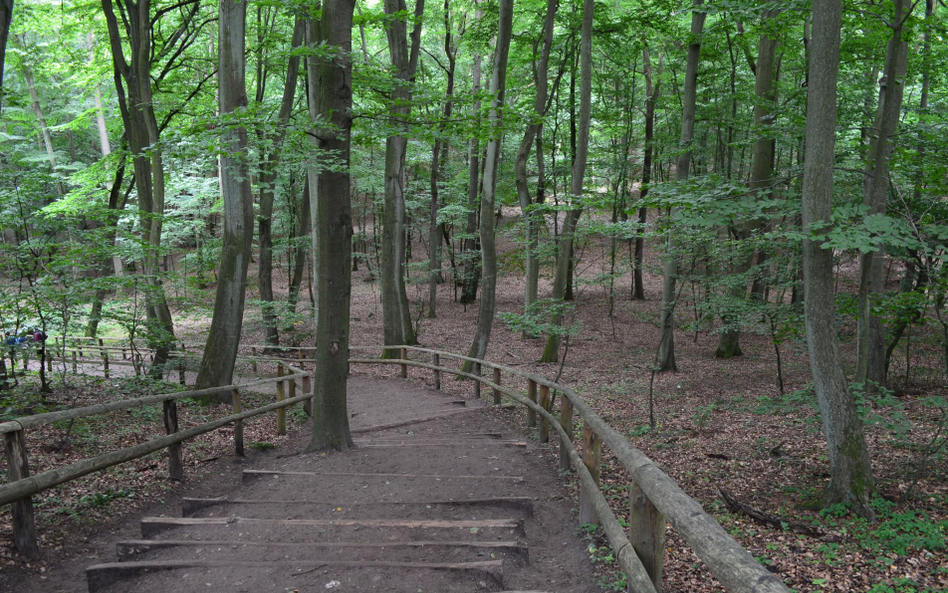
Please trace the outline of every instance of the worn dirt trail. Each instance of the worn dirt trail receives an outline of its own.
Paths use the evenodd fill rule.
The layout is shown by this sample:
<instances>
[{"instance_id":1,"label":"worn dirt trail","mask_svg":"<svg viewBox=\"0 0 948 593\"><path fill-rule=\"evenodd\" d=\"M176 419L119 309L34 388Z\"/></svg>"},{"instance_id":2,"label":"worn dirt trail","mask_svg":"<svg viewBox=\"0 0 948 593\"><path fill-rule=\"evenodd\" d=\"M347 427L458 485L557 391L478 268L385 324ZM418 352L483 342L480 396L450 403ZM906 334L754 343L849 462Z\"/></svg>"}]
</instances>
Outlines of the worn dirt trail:
<instances>
[{"instance_id":1,"label":"worn dirt trail","mask_svg":"<svg viewBox=\"0 0 948 593\"><path fill-rule=\"evenodd\" d=\"M409 381L353 376L349 384L349 404L357 450L334 454L298 454L306 445L306 434L298 434L284 450L260 455L231 472L217 474L174 505L155 509L116 528L96 558L55 569L41 581L23 584L21 591L53 591L107 593L333 592L454 593L487 591L581 593L598 591L561 482L555 471L555 453L514 432L481 402L442 393Z\"/></svg>"}]
</instances>

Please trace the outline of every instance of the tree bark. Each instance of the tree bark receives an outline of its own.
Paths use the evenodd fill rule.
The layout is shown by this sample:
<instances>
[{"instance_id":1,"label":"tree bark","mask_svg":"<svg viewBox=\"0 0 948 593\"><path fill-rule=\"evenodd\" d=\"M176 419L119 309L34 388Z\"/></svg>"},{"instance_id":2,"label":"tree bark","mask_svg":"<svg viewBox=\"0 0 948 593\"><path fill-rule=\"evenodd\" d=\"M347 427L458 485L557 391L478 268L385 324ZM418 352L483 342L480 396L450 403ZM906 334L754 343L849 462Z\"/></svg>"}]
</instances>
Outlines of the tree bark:
<instances>
[{"instance_id":1,"label":"tree bark","mask_svg":"<svg viewBox=\"0 0 948 593\"><path fill-rule=\"evenodd\" d=\"M246 128L242 125L231 124L223 136L221 163L221 181L224 193L224 212L222 246L213 316L196 382L197 389L231 384L242 329L248 264L251 256L253 228L253 204L248 163L248 140ZM219 7L219 23L218 41L220 86L219 93L219 110L223 117L247 106L245 75L246 62L245 55L246 0L221 0ZM230 393L220 394L221 403L231 402Z\"/></svg>"},{"instance_id":2,"label":"tree bark","mask_svg":"<svg viewBox=\"0 0 948 593\"><path fill-rule=\"evenodd\" d=\"M2 101L3 79L5 60L5 52L9 34L10 26L12 21L13 11L13 0L0 0L0 101ZM3 102L0 102L1 107Z\"/></svg>"},{"instance_id":3,"label":"tree bark","mask_svg":"<svg viewBox=\"0 0 948 593\"><path fill-rule=\"evenodd\" d=\"M445 27L444 52L449 64L446 70L447 82L445 100L442 111L442 120L439 126L439 135L434 143L432 151L430 191L431 195L429 230L429 299L428 318L436 318L437 286L442 281L440 251L444 225L438 223L439 201L439 188L447 161L449 144L447 139L442 137L447 123L453 113L453 99L457 48L452 42L449 0L444 1L444 23Z\"/></svg>"},{"instance_id":4,"label":"tree bark","mask_svg":"<svg viewBox=\"0 0 948 593\"><path fill-rule=\"evenodd\" d=\"M761 191L765 191L773 184L773 171L775 151L775 141L768 129L773 125L772 106L776 100L774 88L777 40L769 34L768 29L773 27L775 20L779 13L779 9L772 9L764 12L761 23L764 30L760 36L758 55L754 70L756 75L755 86L756 101L753 109L754 121L760 134L754 143L749 188L752 195L757 195ZM740 343L740 329L734 326L737 320L726 314L723 320L726 326L720 335L715 358L726 359L743 355ZM732 274L742 280L730 290L730 299L743 300L747 298L747 282L744 278L753 265L754 255L753 250L733 270ZM760 226L759 221L755 220L742 225L733 231L740 250L740 242L748 240Z\"/></svg>"},{"instance_id":5,"label":"tree bark","mask_svg":"<svg viewBox=\"0 0 948 593\"><path fill-rule=\"evenodd\" d=\"M803 241L803 250L805 327L812 373L828 445L831 469L831 481L823 497L823 504L849 502L860 515L872 517L873 513L869 503L869 495L872 489L872 472L860 419L844 373L836 327L833 250L823 248L820 239L815 238ZM804 231L816 223L829 224L832 212L833 170L837 116L837 86L842 6L840 0L818 0L813 7L812 37L809 57L805 143L805 160L802 191L802 214Z\"/></svg>"},{"instance_id":6,"label":"tree bark","mask_svg":"<svg viewBox=\"0 0 948 593\"><path fill-rule=\"evenodd\" d=\"M480 278L479 252L477 248L476 232L478 227L477 204L480 182L480 144L477 135L470 139L467 207L468 211L465 229L464 247L462 257L464 265L462 291L460 302L466 304L475 302ZM472 73L472 94L477 97L481 89L481 56L476 54L473 58ZM476 129L480 129L480 117L481 103L480 99L475 97L473 108ZM482 13L478 8L475 19L479 20Z\"/></svg>"},{"instance_id":7,"label":"tree bark","mask_svg":"<svg viewBox=\"0 0 948 593\"><path fill-rule=\"evenodd\" d=\"M296 94L300 63L300 56L292 52L288 61L283 94L277 120L277 129L269 139L272 144L262 164L259 179L260 191L259 195L258 240L259 246L258 279L266 345L271 346L279 345L278 322L274 306L272 271L272 223L277 173L283 141ZM292 50L302 45L305 23L301 18L297 18L291 43Z\"/></svg>"},{"instance_id":8,"label":"tree bark","mask_svg":"<svg viewBox=\"0 0 948 593\"><path fill-rule=\"evenodd\" d=\"M657 74L657 80L653 83L650 55L647 46L643 51L643 67L646 85L645 133L642 176L640 191L640 201L646 197L650 188L654 147L654 131L655 109L660 90L661 75L664 59L664 53L660 53ZM644 227L647 222L647 208L641 206L638 210L638 221L641 228L637 233L634 245L633 291L632 298L636 300L645 300L643 275L644 259Z\"/></svg>"},{"instance_id":9,"label":"tree bark","mask_svg":"<svg viewBox=\"0 0 948 593\"><path fill-rule=\"evenodd\" d=\"M901 110L905 78L908 44L902 40L903 24L906 18L907 0L895 0L892 33L888 43L876 117L873 128L869 130L870 144L864 187L864 203L868 216L885 215L887 198L890 183L889 166L893 146L892 139L897 131ZM862 383L869 381L884 386L886 381L885 360L885 342L881 319L871 311L873 302L884 294L884 248L880 243L873 252L860 254L860 283L858 297L857 352L857 364L855 382Z\"/></svg>"},{"instance_id":10,"label":"tree bark","mask_svg":"<svg viewBox=\"0 0 948 593\"><path fill-rule=\"evenodd\" d=\"M308 450L348 450L354 446L348 423L347 400L351 282L352 226L349 164L350 160L350 134L352 119L352 83L351 40L354 0L323 0L321 21L309 23L307 38L310 46L322 45L339 50L331 60L315 56L308 58L309 93L321 120L329 121L333 128L315 130L320 153L331 154L342 166L320 170L317 181L315 210L317 214L313 230L315 245L315 269L318 276L316 296L316 360L314 374L320 379L314 384L313 431Z\"/></svg>"},{"instance_id":11,"label":"tree bark","mask_svg":"<svg viewBox=\"0 0 948 593\"><path fill-rule=\"evenodd\" d=\"M112 52L114 76L119 105L133 162L145 253L142 264L146 285L145 289L148 341L155 350L151 374L160 378L174 342L174 325L161 280L158 253L161 245L162 219L164 212L164 173L162 153L159 147L160 135L154 108L151 71L153 57L150 0L122 0L123 20L127 40L122 37L113 7L113 0L102 0ZM126 61L124 46L126 40L129 48L129 59Z\"/></svg>"},{"instance_id":12,"label":"tree bark","mask_svg":"<svg viewBox=\"0 0 948 593\"><path fill-rule=\"evenodd\" d=\"M485 357L494 319L496 304L497 261L494 229L494 215L498 167L502 145L503 131L503 111L505 97L507 65L512 34L513 0L499 0L498 30L493 68L490 85L491 103L489 118L490 139L488 143L484 169L484 179L480 207L480 229L482 276L482 283L475 336L468 353L469 357L481 359ZM473 365L470 361L466 361L461 368L468 372Z\"/></svg>"},{"instance_id":13,"label":"tree bark","mask_svg":"<svg viewBox=\"0 0 948 593\"><path fill-rule=\"evenodd\" d=\"M399 345L416 343L412 326L411 313L405 285L406 266L405 199L407 180L405 166L407 147L407 120L411 112L412 89L419 53L424 0L416 0L414 25L409 46L405 14L407 10L405 0L384 0L385 15L395 16L386 29L392 66L395 71L395 85L392 91L389 114L393 124L401 133L390 135L386 140L385 189L382 264L380 279L382 301L384 344ZM383 356L392 357L397 355L396 350L386 350Z\"/></svg>"},{"instance_id":14,"label":"tree bark","mask_svg":"<svg viewBox=\"0 0 948 593\"><path fill-rule=\"evenodd\" d=\"M294 259L294 266L288 290L288 302L290 311L295 312L298 301L304 273L307 268L308 251L302 239L311 237L311 206L309 180L308 175L304 183L302 202L298 217L296 238L298 239Z\"/></svg>"},{"instance_id":15,"label":"tree bark","mask_svg":"<svg viewBox=\"0 0 948 593\"><path fill-rule=\"evenodd\" d=\"M698 68L700 59L700 41L707 12L700 12L704 0L693 0L693 7L691 29L691 38L688 50L683 96L682 125L679 147L682 152L678 157L676 165L676 178L681 183L688 181L694 131L696 104L696 88ZM662 305L660 321L660 342L657 360L657 365L660 371L677 370L674 347L674 312L676 304L676 286L678 271L678 258L675 252L677 248L673 229L670 228L667 241L662 294ZM673 219L676 213L673 208L668 215Z\"/></svg>"},{"instance_id":16,"label":"tree bark","mask_svg":"<svg viewBox=\"0 0 948 593\"><path fill-rule=\"evenodd\" d=\"M524 309L526 313L537 300L539 275L539 263L537 256L539 227L542 222L542 216L528 211L534 202L531 197L528 183L527 162L530 150L538 136L547 107L549 60L552 46L555 18L559 4L558 0L547 0L546 14L543 27L542 43L539 58L534 60L534 80L536 87L533 118L528 123L516 157L514 171L518 198L526 228L527 242L525 253L525 276L526 280L524 304ZM542 159L542 154L538 154L538 159Z\"/></svg>"},{"instance_id":17,"label":"tree bark","mask_svg":"<svg viewBox=\"0 0 948 593\"><path fill-rule=\"evenodd\" d=\"M572 257L574 235L582 210L581 200L583 196L585 173L588 155L591 114L592 58L592 43L594 8L594 0L584 0L581 30L580 57L580 106L575 155L572 166L570 192L571 209L566 215L559 239L559 249L555 274L551 297L553 301L564 301ZM551 333L548 337L540 362L553 362L558 361L560 338L558 333ZM551 317L551 324L558 325L562 322L561 315L555 313Z\"/></svg>"}]
</instances>

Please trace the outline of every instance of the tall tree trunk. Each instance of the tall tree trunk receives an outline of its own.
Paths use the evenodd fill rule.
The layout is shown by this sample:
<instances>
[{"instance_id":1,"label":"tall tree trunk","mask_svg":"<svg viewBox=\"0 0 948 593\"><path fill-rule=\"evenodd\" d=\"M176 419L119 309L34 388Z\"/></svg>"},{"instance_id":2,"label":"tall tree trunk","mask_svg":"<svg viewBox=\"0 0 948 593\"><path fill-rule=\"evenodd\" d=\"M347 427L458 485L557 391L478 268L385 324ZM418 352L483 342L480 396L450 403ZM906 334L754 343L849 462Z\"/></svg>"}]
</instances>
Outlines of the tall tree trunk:
<instances>
[{"instance_id":1,"label":"tall tree trunk","mask_svg":"<svg viewBox=\"0 0 948 593\"><path fill-rule=\"evenodd\" d=\"M224 193L224 213L222 246L213 316L196 382L197 389L231 384L241 334L246 290L247 269L251 255L253 230L253 204L248 163L248 138L245 126L231 124L223 138L224 153L221 157L221 177ZM245 33L247 0L227 0L220 2L218 42L220 87L219 94L219 108L221 115L225 116L247 106L245 79ZM230 394L220 394L221 403L230 402Z\"/></svg>"},{"instance_id":2,"label":"tall tree trunk","mask_svg":"<svg viewBox=\"0 0 948 593\"><path fill-rule=\"evenodd\" d=\"M164 172L162 154L159 147L160 135L154 108L151 73L153 55L152 50L150 0L124 0L123 5L123 23L127 39L123 39L113 7L112 0L102 0L112 53L115 86L129 147L133 160L142 232L145 249L142 265L146 285L145 289L148 342L155 350L151 374L160 378L174 343L174 326L162 283L158 257L161 244L162 222L164 211ZM126 60L124 46L127 40L130 59Z\"/></svg>"},{"instance_id":3,"label":"tall tree trunk","mask_svg":"<svg viewBox=\"0 0 948 593\"><path fill-rule=\"evenodd\" d=\"M287 125L295 99L300 62L300 55L292 52L288 61L283 94L277 120L277 129L270 139L272 146L262 163L259 178L260 189L259 196L258 234L259 251L258 278L266 345L277 346L279 342L278 322L274 306L272 271L272 222L278 164ZM305 26L303 19L297 18L291 43L291 49L297 48L302 44ZM258 102L262 100L262 81L258 80Z\"/></svg>"},{"instance_id":4,"label":"tall tree trunk","mask_svg":"<svg viewBox=\"0 0 948 593\"><path fill-rule=\"evenodd\" d=\"M500 0L495 56L490 85L491 103L489 115L489 137L484 168L484 177L480 207L480 231L482 274L482 285L475 336L468 353L469 357L483 359L486 354L496 309L497 259L494 229L494 216L498 169L503 137L503 111L505 97L507 64L512 34L513 0ZM469 371L473 365L470 361L465 361L462 369Z\"/></svg>"},{"instance_id":5,"label":"tall tree trunk","mask_svg":"<svg viewBox=\"0 0 948 593\"><path fill-rule=\"evenodd\" d=\"M442 120L439 126L439 135L434 143L432 151L430 191L431 195L429 229L429 301L428 318L436 318L437 285L442 281L440 251L444 225L438 223L439 199L439 185L443 177L448 155L448 140L442 137L447 123L453 113L453 97L455 80L456 48L452 43L449 0L444 1L444 23L445 27L444 52L448 60L447 74L447 87L442 113Z\"/></svg>"},{"instance_id":6,"label":"tall tree trunk","mask_svg":"<svg viewBox=\"0 0 948 593\"><path fill-rule=\"evenodd\" d=\"M820 240L804 240L803 248L805 327L813 379L828 445L832 478L823 498L823 503L848 502L860 515L872 517L873 513L869 503L869 495L872 489L872 473L861 421L844 373L836 327L833 250L824 248ZM805 160L802 191L802 211L804 232L815 224L830 225L832 211L833 168L827 165L834 162L837 115L837 86L842 8L840 0L820 0L814 4L808 78L805 143Z\"/></svg>"},{"instance_id":7,"label":"tall tree trunk","mask_svg":"<svg viewBox=\"0 0 948 593\"><path fill-rule=\"evenodd\" d=\"M543 216L528 211L533 202L530 193L527 172L527 161L531 147L538 136L547 107L549 58L552 46L555 17L559 4L558 0L548 0L544 22L542 40L539 57L534 56L534 80L536 87L533 118L527 125L515 161L515 179L518 198L526 228L527 240L525 263L525 275L526 279L524 307L526 313L536 301L538 293L539 265L536 251L538 247L538 231ZM537 159L543 159L540 153Z\"/></svg>"},{"instance_id":8,"label":"tall tree trunk","mask_svg":"<svg viewBox=\"0 0 948 593\"><path fill-rule=\"evenodd\" d=\"M2 100L3 80L6 47L9 35L10 26L12 21L13 11L13 0L0 0L0 100Z\"/></svg>"},{"instance_id":9,"label":"tall tree trunk","mask_svg":"<svg viewBox=\"0 0 948 593\"><path fill-rule=\"evenodd\" d=\"M900 117L905 79L908 43L902 40L903 24L907 16L905 12L908 4L907 0L895 0L892 33L887 46L886 60L881 81L878 108L873 128L869 131L870 145L867 163L864 190L864 204L868 209L868 216L885 215L887 198L890 184L889 166L893 145L892 139L896 133ZM860 254L860 283L858 296L857 359L855 382L862 383L869 381L884 386L886 378L885 365L885 342L881 319L872 312L873 301L884 294L884 248L880 243L873 252Z\"/></svg>"},{"instance_id":10,"label":"tall tree trunk","mask_svg":"<svg viewBox=\"0 0 948 593\"><path fill-rule=\"evenodd\" d=\"M39 100L35 81L31 69L24 61L21 65L21 70L27 84L28 90L31 100L31 108L39 124L41 136L53 176L57 175L56 169L57 165L57 161L54 148L52 142L50 130ZM64 190L60 181L56 181L55 184L58 195L64 195Z\"/></svg>"},{"instance_id":11,"label":"tall tree trunk","mask_svg":"<svg viewBox=\"0 0 948 593\"><path fill-rule=\"evenodd\" d=\"M476 235L478 219L477 212L477 197L479 192L480 178L480 143L476 134L470 141L467 205L468 212L466 221L464 245L462 258L464 266L462 292L460 301L463 305L475 302L480 275L480 266ZM479 96L481 81L481 56L475 54L473 58L472 75L473 82L472 93L475 97ZM474 99L473 110L475 118L475 129L480 129L480 115L481 103L480 99ZM479 8L475 14L478 21L482 14Z\"/></svg>"},{"instance_id":12,"label":"tall tree trunk","mask_svg":"<svg viewBox=\"0 0 948 593\"><path fill-rule=\"evenodd\" d=\"M643 65L646 87L645 131L642 177L640 189L640 201L646 197L650 189L653 156L654 150L654 131L655 109L660 90L660 85L664 59L664 53L660 53L656 79L653 86L653 78L650 57L647 46L643 51ZM639 207L638 212L638 221L641 228L636 235L634 246L633 292L632 298L638 300L645 300L643 275L644 259L644 228L647 222L647 207Z\"/></svg>"},{"instance_id":13,"label":"tall tree trunk","mask_svg":"<svg viewBox=\"0 0 948 593\"><path fill-rule=\"evenodd\" d=\"M347 400L351 284L352 224L349 168L352 101L352 83L351 40L354 0L323 0L320 23L310 23L307 39L310 46L322 44L339 50L330 58L313 56L308 59L309 91L318 116L332 125L332 130L317 130L316 136L320 153L331 154L342 167L321 169L317 179L315 211L317 215L313 231L316 246L315 269L319 279L317 283L316 334L315 394L313 406L313 431L308 450L347 450L354 447L348 423Z\"/></svg>"},{"instance_id":14,"label":"tall tree trunk","mask_svg":"<svg viewBox=\"0 0 948 593\"><path fill-rule=\"evenodd\" d=\"M698 68L700 59L700 42L707 13L699 11L704 0L693 0L693 7L691 26L691 38L688 50L683 96L682 125L679 148L682 152L678 157L676 165L676 178L681 183L688 181L694 131L696 104L696 88ZM676 296L676 286L678 271L678 259L674 229L670 229L667 240L662 295L662 305L660 323L660 341L657 364L660 371L677 370L674 347L674 335ZM674 218L676 209L672 209L668 216Z\"/></svg>"},{"instance_id":15,"label":"tall tree trunk","mask_svg":"<svg viewBox=\"0 0 948 593\"><path fill-rule=\"evenodd\" d=\"M414 25L410 47L407 32L405 0L384 0L384 13L394 18L386 29L392 66L395 71L395 85L392 91L389 113L393 123L399 130L398 134L390 135L386 140L385 189L382 266L380 278L383 316L384 344L389 345L416 344L412 326L411 313L405 285L406 263L406 226L405 197L407 182L405 165L407 146L406 127L411 111L412 89L419 53L424 0L416 0ZM394 349L384 352L385 357L394 357L398 352Z\"/></svg>"},{"instance_id":16,"label":"tall tree trunk","mask_svg":"<svg viewBox=\"0 0 948 593\"><path fill-rule=\"evenodd\" d=\"M760 135L755 142L753 150L749 190L754 196L772 186L775 149L775 141L768 129L773 125L772 106L776 98L774 88L777 40L770 35L768 30L773 28L779 9L772 9L765 12L762 18L763 31L760 37L758 55L754 70L756 75L755 88L756 101L753 109L754 121ZM740 343L740 329L734 325L737 320L726 314L724 318L725 328L720 335L715 357L725 359L743 355ZM739 279L738 284L731 288L729 297L734 300L743 300L747 298L747 283L745 276L753 264L754 254L752 250L732 271L732 275ZM737 242L747 241L760 227L760 221L754 220L742 225L733 231Z\"/></svg>"},{"instance_id":17,"label":"tall tree trunk","mask_svg":"<svg viewBox=\"0 0 948 593\"><path fill-rule=\"evenodd\" d=\"M581 30L580 57L580 107L576 137L575 157L572 164L570 194L571 208L567 214L560 235L556 270L551 298L555 301L562 301L565 295L572 257L573 238L582 210L581 202L583 195L585 173L588 155L591 115L592 57L592 41L594 10L594 0L584 0ZM560 337L558 333L551 333L548 337L540 362L554 362L558 360ZM555 325L562 323L562 316L554 313L551 317L551 323Z\"/></svg>"},{"instance_id":18,"label":"tall tree trunk","mask_svg":"<svg viewBox=\"0 0 948 593\"><path fill-rule=\"evenodd\" d=\"M294 266L288 290L288 300L289 310L295 312L304 273L308 257L309 250L303 240L311 237L311 205L309 179L307 175L304 185L302 201L297 223L297 232L295 236L297 240L294 261Z\"/></svg>"}]
</instances>

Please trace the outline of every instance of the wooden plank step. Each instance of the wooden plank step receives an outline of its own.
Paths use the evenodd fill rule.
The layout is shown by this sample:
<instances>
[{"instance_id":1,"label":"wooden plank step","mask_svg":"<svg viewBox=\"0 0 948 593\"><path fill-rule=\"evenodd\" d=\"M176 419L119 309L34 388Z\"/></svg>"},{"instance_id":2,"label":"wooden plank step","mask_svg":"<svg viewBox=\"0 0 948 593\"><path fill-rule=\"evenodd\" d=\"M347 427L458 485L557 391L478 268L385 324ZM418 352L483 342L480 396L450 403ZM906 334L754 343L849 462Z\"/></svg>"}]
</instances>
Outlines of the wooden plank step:
<instances>
[{"instance_id":1,"label":"wooden plank step","mask_svg":"<svg viewBox=\"0 0 948 593\"><path fill-rule=\"evenodd\" d=\"M211 498L197 498L183 497L182 502L182 516L188 516L201 509L224 504L243 505L275 505L281 507L301 505L299 506L335 508L372 507L399 505L411 508L417 507L426 509L432 507L487 507L515 509L525 512L528 516L532 516L535 499L531 497L497 497L473 499L440 500L407 502L393 501L379 501L339 504L321 501L261 499L244 499L223 497Z\"/></svg>"},{"instance_id":2,"label":"wooden plank step","mask_svg":"<svg viewBox=\"0 0 948 593\"><path fill-rule=\"evenodd\" d=\"M300 543L231 541L217 540L128 540L117 542L116 547L117 556L121 562L129 561L144 553L154 550L183 547L188 548L217 546L231 550L238 547L262 550L278 549L283 550L354 549L378 549L391 550L401 548L462 548L490 552L501 552L515 556L527 561L528 551L526 544L518 541L435 541L421 540L417 541L361 542L304 542Z\"/></svg>"},{"instance_id":3,"label":"wooden plank step","mask_svg":"<svg viewBox=\"0 0 948 593\"><path fill-rule=\"evenodd\" d=\"M524 478L520 476L486 475L458 475L436 474L413 474L379 473L335 472L278 471L274 470L258 470L244 469L242 475L244 480L255 477L276 476L286 476L319 477L323 476L346 477L391 479L413 479L458 480L507 480L517 482L522 482Z\"/></svg>"},{"instance_id":4,"label":"wooden plank step","mask_svg":"<svg viewBox=\"0 0 948 593\"><path fill-rule=\"evenodd\" d=\"M487 408L479 407L466 407L466 408L431 416L419 417L396 421L378 425L354 428L349 431L353 434L360 434L372 432L432 421L466 413L482 411Z\"/></svg>"},{"instance_id":5,"label":"wooden plank step","mask_svg":"<svg viewBox=\"0 0 948 593\"><path fill-rule=\"evenodd\" d=\"M503 438L503 432L416 432L409 434L379 435L371 437L367 437L375 440L390 439L419 438L437 438L466 439L489 438Z\"/></svg>"},{"instance_id":6,"label":"wooden plank step","mask_svg":"<svg viewBox=\"0 0 948 593\"><path fill-rule=\"evenodd\" d=\"M381 443L374 443L363 441L356 441L357 445L364 449L387 448L414 447L496 447L526 448L527 443L523 441L501 441L497 440L487 441L467 441L463 440L455 441L420 441L404 440Z\"/></svg>"},{"instance_id":7,"label":"wooden plank step","mask_svg":"<svg viewBox=\"0 0 948 593\"><path fill-rule=\"evenodd\" d=\"M379 568L446 571L468 574L480 578L487 578L502 587L503 567L502 561L496 560L456 563L403 562L383 561L294 561L258 562L181 560L171 561L143 561L107 563L90 566L86 571L89 593L97 593L122 580L150 572L169 570L192 569L206 569L265 570L279 567L296 569L300 573L326 567L357 568Z\"/></svg>"},{"instance_id":8,"label":"wooden plank step","mask_svg":"<svg viewBox=\"0 0 948 593\"><path fill-rule=\"evenodd\" d=\"M178 527L197 527L239 525L263 525L283 527L349 527L390 528L448 529L511 529L523 534L523 519L447 520L360 519L263 519L236 517L212 517L204 518L182 517L144 517L141 521L141 532L144 539L168 529Z\"/></svg>"}]
</instances>

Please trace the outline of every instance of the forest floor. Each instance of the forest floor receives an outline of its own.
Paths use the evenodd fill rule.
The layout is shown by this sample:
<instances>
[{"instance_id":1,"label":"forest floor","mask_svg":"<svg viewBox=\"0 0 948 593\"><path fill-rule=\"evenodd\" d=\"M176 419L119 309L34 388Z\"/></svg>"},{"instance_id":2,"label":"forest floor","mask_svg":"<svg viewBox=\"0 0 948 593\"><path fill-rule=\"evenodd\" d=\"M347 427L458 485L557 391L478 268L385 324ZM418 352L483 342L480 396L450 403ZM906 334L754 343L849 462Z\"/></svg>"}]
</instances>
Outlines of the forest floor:
<instances>
[{"instance_id":1,"label":"forest floor","mask_svg":"<svg viewBox=\"0 0 948 593\"><path fill-rule=\"evenodd\" d=\"M616 278L614 306L609 306L608 287L595 279L608 270L607 243L592 241L580 253L573 323L577 326L563 364L538 364L545 340L526 339L499 320L494 323L487 359L554 378L576 390L609 422L648 455L722 523L726 530L796 591L869 591L873 593L916 593L948 590L948 566L945 544L948 533L948 463L945 450L930 454L929 448L944 427L944 415L929 403L946 392L937 338L924 328L916 329L908 355L900 346L892 364L893 396L865 399L866 433L878 488L874 506L879 520L871 525L838 507L817 511L804 508L827 485L829 465L815 398L807 387L811 376L802 336L782 343L784 394L777 387L775 350L769 334L747 332L742 337L743 356L721 361L714 358L718 335L706 328L690 329L695 317L690 286L685 286L679 301L676 340L678 372L653 375L661 283L650 248L644 301L630 301L630 277ZM142 459L138 467L84 479L78 492L52 494L65 511L40 507L44 517L57 517L59 529L47 530L50 545L69 547L70 526L127 510L168 489L157 460ZM425 317L426 283L411 284L407 289L417 317L419 343L431 347L465 353L474 334L478 306L459 304L451 281L439 285L436 319ZM666 591L704 593L722 589L681 538L669 527L664 578ZM363 264L353 277L352 345L380 345L382 320L378 286ZM498 312L521 313L524 284L512 242L500 241L502 275L498 282ZM204 341L214 294L209 291L182 299L176 318L177 337L190 342ZM627 516L629 479L608 451L604 451L603 486L618 516ZM588 550L605 590L625 590L604 540L593 532ZM778 519L779 527L759 524L744 514L728 510L719 491ZM259 309L247 311L243 343L262 343ZM840 330L846 362L853 363L853 323L842 317ZM313 344L307 322L283 336L286 344ZM228 447L199 443L191 462L195 467ZM9 567L15 562L9 552L9 531L0 524L0 562ZM121 495L128 476L141 486L134 499ZM445 389L469 394L470 385L445 381ZM655 428L649 426L649 385L654 396ZM259 442L275 442L261 420ZM396 370L382 367L368 371L378 376L393 376ZM551 277L541 278L541 296L549 294ZM285 292L285 279L275 270L274 284ZM90 400L108 396L98 388L90 388ZM510 411L510 422L523 423L522 415ZM256 296L254 269L248 299ZM417 258L425 257L424 246L415 246ZM32 463L44 468L43 453ZM228 434L208 439L230 440Z\"/></svg>"}]
</instances>

